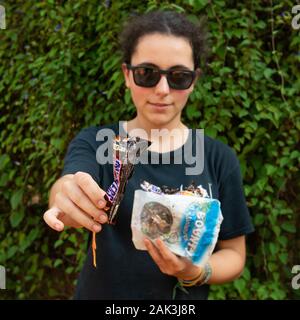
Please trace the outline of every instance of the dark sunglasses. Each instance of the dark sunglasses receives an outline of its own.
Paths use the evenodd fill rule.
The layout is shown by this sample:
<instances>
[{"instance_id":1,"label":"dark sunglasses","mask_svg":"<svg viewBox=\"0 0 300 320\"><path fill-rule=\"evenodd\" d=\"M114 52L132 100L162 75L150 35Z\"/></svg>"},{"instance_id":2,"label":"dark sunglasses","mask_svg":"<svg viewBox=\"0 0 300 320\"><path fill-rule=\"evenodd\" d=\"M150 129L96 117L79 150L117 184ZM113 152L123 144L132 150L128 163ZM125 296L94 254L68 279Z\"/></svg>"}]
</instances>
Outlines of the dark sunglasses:
<instances>
[{"instance_id":1,"label":"dark sunglasses","mask_svg":"<svg viewBox=\"0 0 300 320\"><path fill-rule=\"evenodd\" d=\"M178 90L184 90L189 88L192 84L196 76L197 72L190 70L174 70L170 69L166 70L162 70L154 66L142 66L144 65L137 66L133 66L129 64L126 64L128 70L133 70L133 76L135 84L142 87L152 87L156 86L159 82L161 78L162 74L166 74L167 81L170 88Z\"/></svg>"}]
</instances>

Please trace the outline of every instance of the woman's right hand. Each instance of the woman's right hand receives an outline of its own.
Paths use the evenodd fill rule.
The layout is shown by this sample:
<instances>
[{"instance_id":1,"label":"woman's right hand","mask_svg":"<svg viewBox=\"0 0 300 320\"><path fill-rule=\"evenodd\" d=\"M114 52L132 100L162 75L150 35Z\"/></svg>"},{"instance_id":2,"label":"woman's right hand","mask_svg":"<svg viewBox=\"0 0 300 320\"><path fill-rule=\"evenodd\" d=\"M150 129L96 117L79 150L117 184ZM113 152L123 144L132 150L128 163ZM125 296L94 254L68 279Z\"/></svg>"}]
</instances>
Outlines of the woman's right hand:
<instances>
[{"instance_id":1,"label":"woman's right hand","mask_svg":"<svg viewBox=\"0 0 300 320\"><path fill-rule=\"evenodd\" d=\"M55 183L60 185L52 192L56 192L53 196L54 200L50 208L44 214L44 220L50 227L57 231L62 231L66 225L76 227L84 227L93 232L98 232L102 229L101 224L107 223L108 219L106 212L103 210L106 205L106 201L104 198L105 193L88 173L82 172L78 172L75 174L66 176L61 178ZM53 187L54 190L55 185Z\"/></svg>"}]
</instances>

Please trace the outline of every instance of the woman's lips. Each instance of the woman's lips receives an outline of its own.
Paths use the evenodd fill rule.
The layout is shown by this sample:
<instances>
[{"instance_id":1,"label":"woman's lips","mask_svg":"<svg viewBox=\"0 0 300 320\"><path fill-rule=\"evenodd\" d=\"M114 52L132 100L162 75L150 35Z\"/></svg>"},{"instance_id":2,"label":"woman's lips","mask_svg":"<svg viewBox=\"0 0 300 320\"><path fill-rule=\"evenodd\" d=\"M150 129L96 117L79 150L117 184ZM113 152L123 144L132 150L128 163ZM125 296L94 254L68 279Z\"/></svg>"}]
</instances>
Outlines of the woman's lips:
<instances>
[{"instance_id":1,"label":"woman's lips","mask_svg":"<svg viewBox=\"0 0 300 320\"><path fill-rule=\"evenodd\" d=\"M166 108L170 106L172 104L168 104L156 103L151 103L149 102L150 105L156 108Z\"/></svg>"}]
</instances>

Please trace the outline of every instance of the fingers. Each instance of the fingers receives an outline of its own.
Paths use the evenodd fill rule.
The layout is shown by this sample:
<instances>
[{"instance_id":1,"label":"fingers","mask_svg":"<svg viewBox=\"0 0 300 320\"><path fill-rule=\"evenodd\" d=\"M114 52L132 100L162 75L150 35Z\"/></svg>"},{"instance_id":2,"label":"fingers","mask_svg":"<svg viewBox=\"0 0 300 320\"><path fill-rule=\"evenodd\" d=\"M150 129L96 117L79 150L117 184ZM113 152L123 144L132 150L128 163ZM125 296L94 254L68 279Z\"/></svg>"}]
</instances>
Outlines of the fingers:
<instances>
[{"instance_id":1,"label":"fingers","mask_svg":"<svg viewBox=\"0 0 300 320\"><path fill-rule=\"evenodd\" d=\"M162 257L161 256L159 252L153 243L148 239L144 239L144 242L147 249L149 253L155 262L157 263L161 262Z\"/></svg>"},{"instance_id":2,"label":"fingers","mask_svg":"<svg viewBox=\"0 0 300 320\"><path fill-rule=\"evenodd\" d=\"M150 255L161 271L162 272L168 275L174 276L178 278L189 280L190 279L195 279L196 276L199 276L199 272L203 272L202 268L192 264L187 258L179 257L172 253L166 246L161 239L155 239L155 245L148 239L144 239L145 245Z\"/></svg>"},{"instance_id":3,"label":"fingers","mask_svg":"<svg viewBox=\"0 0 300 320\"><path fill-rule=\"evenodd\" d=\"M99 232L101 229L101 225L95 221L94 221L92 217L88 216L85 212L74 204L69 198L65 197L62 193L58 193L55 198L55 202L61 211L63 212L73 220L80 225L84 227L93 232Z\"/></svg>"},{"instance_id":4,"label":"fingers","mask_svg":"<svg viewBox=\"0 0 300 320\"><path fill-rule=\"evenodd\" d=\"M163 273L170 275L176 276L176 275L181 273L185 264L184 265L184 261L179 258L168 249L161 239L156 239L155 241L156 247L149 239L145 239L144 242L147 249L150 255L154 261L158 266Z\"/></svg>"},{"instance_id":5,"label":"fingers","mask_svg":"<svg viewBox=\"0 0 300 320\"><path fill-rule=\"evenodd\" d=\"M101 223L103 223L107 222L107 216L105 212L94 205L94 203L87 196L78 185L74 184L73 181L66 181L64 184L62 189L63 193L67 195L73 203L74 203L83 211L91 216L97 221Z\"/></svg>"},{"instance_id":6,"label":"fingers","mask_svg":"<svg viewBox=\"0 0 300 320\"><path fill-rule=\"evenodd\" d=\"M56 193L54 195L54 207L53 207L45 212L44 217L45 222L52 228L58 231L62 231L64 229L64 225L75 227L84 227L94 232L98 232L102 229L100 223L106 223L108 219L106 212L102 209L106 206L106 202L104 198L105 192L103 191L89 174L82 172L78 172L70 178L64 179L57 189Z\"/></svg>"},{"instance_id":7,"label":"fingers","mask_svg":"<svg viewBox=\"0 0 300 320\"><path fill-rule=\"evenodd\" d=\"M100 208L104 208L106 204L106 200L104 199L105 191L101 189L94 179L88 174L84 172L77 172L74 176L75 181L82 190L86 195L93 203L96 207Z\"/></svg>"},{"instance_id":8,"label":"fingers","mask_svg":"<svg viewBox=\"0 0 300 320\"><path fill-rule=\"evenodd\" d=\"M160 254L166 262L172 263L176 263L178 259L178 257L169 250L161 239L157 238L159 239L156 239L156 244L158 248Z\"/></svg>"},{"instance_id":9,"label":"fingers","mask_svg":"<svg viewBox=\"0 0 300 320\"><path fill-rule=\"evenodd\" d=\"M163 260L164 263L173 264L175 264L176 263L178 259L165 245L161 239L157 239L155 240L156 246L147 239L145 239L145 243L148 250L152 257L156 259L155 261L159 260L157 259Z\"/></svg>"},{"instance_id":10,"label":"fingers","mask_svg":"<svg viewBox=\"0 0 300 320\"><path fill-rule=\"evenodd\" d=\"M61 213L60 209L56 207L52 207L44 213L43 217L45 222L52 228L57 231L62 231L64 228L64 224L57 218L60 213Z\"/></svg>"}]
</instances>

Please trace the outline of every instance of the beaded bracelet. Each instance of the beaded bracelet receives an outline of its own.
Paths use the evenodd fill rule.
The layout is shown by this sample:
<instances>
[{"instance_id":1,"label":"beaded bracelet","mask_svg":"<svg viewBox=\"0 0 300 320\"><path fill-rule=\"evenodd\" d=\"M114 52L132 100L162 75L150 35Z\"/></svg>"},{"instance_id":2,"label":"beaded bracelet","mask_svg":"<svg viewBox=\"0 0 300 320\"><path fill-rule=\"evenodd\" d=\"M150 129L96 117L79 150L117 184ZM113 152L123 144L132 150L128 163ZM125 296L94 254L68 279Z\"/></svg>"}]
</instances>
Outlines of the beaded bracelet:
<instances>
[{"instance_id":1,"label":"beaded bracelet","mask_svg":"<svg viewBox=\"0 0 300 320\"><path fill-rule=\"evenodd\" d=\"M178 278L179 283L183 286L188 287L190 287L196 285L196 283L197 283L203 278L203 274L204 270L202 268L198 276L193 279L189 280L180 279Z\"/></svg>"},{"instance_id":2,"label":"beaded bracelet","mask_svg":"<svg viewBox=\"0 0 300 320\"><path fill-rule=\"evenodd\" d=\"M212 273L212 269L210 264L207 262L204 267L204 275L202 279L195 285L200 286L207 283L211 277Z\"/></svg>"},{"instance_id":3,"label":"beaded bracelet","mask_svg":"<svg viewBox=\"0 0 300 320\"><path fill-rule=\"evenodd\" d=\"M207 283L211 276L212 272L212 271L211 267L209 263L206 263L203 269L201 269L201 271L199 275L196 278L189 280L180 279L178 278L179 283L183 286L186 287L196 286L200 286L206 283Z\"/></svg>"}]
</instances>

